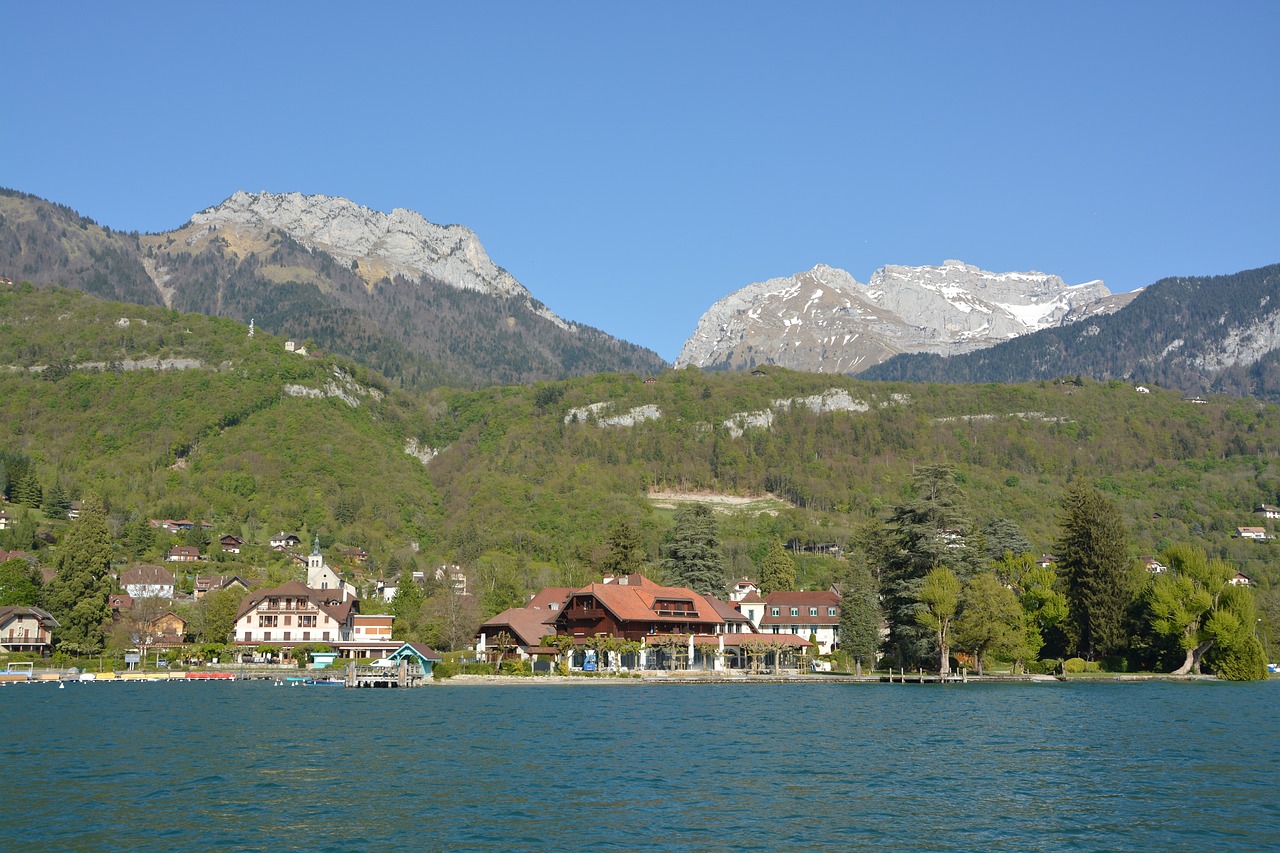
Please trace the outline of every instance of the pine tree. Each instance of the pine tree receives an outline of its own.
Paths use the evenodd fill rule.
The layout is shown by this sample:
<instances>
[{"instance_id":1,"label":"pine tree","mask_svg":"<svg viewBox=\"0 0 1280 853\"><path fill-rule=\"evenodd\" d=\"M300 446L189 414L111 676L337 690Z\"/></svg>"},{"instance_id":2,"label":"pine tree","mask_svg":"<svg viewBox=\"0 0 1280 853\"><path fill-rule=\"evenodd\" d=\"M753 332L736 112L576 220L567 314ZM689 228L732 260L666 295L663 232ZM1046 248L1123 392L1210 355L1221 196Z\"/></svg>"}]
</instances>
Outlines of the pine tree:
<instances>
[{"instance_id":1,"label":"pine tree","mask_svg":"<svg viewBox=\"0 0 1280 853\"><path fill-rule=\"evenodd\" d=\"M954 468L945 464L918 468L912 477L913 499L894 508L888 524L889 550L881 578L883 601L890 625L890 636L886 651L895 658L897 667L924 661L930 655L934 640L930 631L924 630L916 617L920 586L925 576L935 568L948 567L963 582L971 576L976 564L975 556L965 537L971 526Z\"/></svg>"},{"instance_id":2,"label":"pine tree","mask_svg":"<svg viewBox=\"0 0 1280 853\"><path fill-rule=\"evenodd\" d=\"M102 647L104 626L110 621L109 595L111 591L110 567L112 544L103 507L96 497L86 497L80 517L73 523L61 545L56 562L56 574L45 590L45 606L60 624L57 634L60 646L81 653L90 653Z\"/></svg>"},{"instance_id":3,"label":"pine tree","mask_svg":"<svg viewBox=\"0 0 1280 853\"><path fill-rule=\"evenodd\" d=\"M1123 651L1126 644L1125 616L1132 599L1128 534L1117 507L1102 495L1086 485L1076 484L1064 495L1060 537L1057 543L1058 569L1065 582L1068 605L1067 631L1076 654L1094 660Z\"/></svg>"},{"instance_id":4,"label":"pine tree","mask_svg":"<svg viewBox=\"0 0 1280 853\"><path fill-rule=\"evenodd\" d=\"M395 616L394 627L396 639L412 640L416 638L416 632L420 619L424 596L422 590L414 579L412 569L406 565L400 575L396 592L391 601L391 609ZM447 574L445 586L449 586Z\"/></svg>"},{"instance_id":5,"label":"pine tree","mask_svg":"<svg viewBox=\"0 0 1280 853\"><path fill-rule=\"evenodd\" d=\"M43 511L47 518L67 518L70 508L70 501L60 481L56 480L44 497L43 506Z\"/></svg>"},{"instance_id":6,"label":"pine tree","mask_svg":"<svg viewBox=\"0 0 1280 853\"><path fill-rule=\"evenodd\" d=\"M15 502L34 508L40 506L42 502L42 489L34 471L28 471L17 484L14 490L14 498Z\"/></svg>"},{"instance_id":7,"label":"pine tree","mask_svg":"<svg viewBox=\"0 0 1280 853\"><path fill-rule=\"evenodd\" d=\"M853 554L850 558L848 568L841 581L840 619L839 628L839 649L855 658L856 674L861 675L864 664L874 668L880 636L881 617L878 592L874 578L861 555Z\"/></svg>"},{"instance_id":8,"label":"pine tree","mask_svg":"<svg viewBox=\"0 0 1280 853\"><path fill-rule=\"evenodd\" d=\"M759 586L762 594L767 595L773 592L794 590L796 585L796 572L795 563L787 552L785 546L780 539L775 538L771 543L762 563Z\"/></svg>"},{"instance_id":9,"label":"pine tree","mask_svg":"<svg viewBox=\"0 0 1280 853\"><path fill-rule=\"evenodd\" d=\"M620 517L614 521L608 532L606 542L607 552L601 566L605 572L617 575L626 575L641 571L648 561L644 543L636 528L628 519Z\"/></svg>"},{"instance_id":10,"label":"pine tree","mask_svg":"<svg viewBox=\"0 0 1280 853\"><path fill-rule=\"evenodd\" d=\"M702 594L722 594L725 584L724 560L719 552L719 539L716 519L708 505L695 503L682 506L675 512L674 525L668 536L661 565L671 583L689 588Z\"/></svg>"}]
</instances>

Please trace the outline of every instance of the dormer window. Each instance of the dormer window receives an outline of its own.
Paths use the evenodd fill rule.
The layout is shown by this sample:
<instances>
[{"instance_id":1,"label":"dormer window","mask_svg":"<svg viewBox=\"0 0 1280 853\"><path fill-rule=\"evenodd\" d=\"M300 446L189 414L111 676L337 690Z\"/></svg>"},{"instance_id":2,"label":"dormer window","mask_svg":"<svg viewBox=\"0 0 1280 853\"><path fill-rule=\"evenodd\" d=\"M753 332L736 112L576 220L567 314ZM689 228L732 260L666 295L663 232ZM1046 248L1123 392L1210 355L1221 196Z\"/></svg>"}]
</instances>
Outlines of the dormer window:
<instances>
[{"instance_id":1,"label":"dormer window","mask_svg":"<svg viewBox=\"0 0 1280 853\"><path fill-rule=\"evenodd\" d=\"M799 607L790 607L790 616L795 617L799 615Z\"/></svg>"},{"instance_id":2,"label":"dormer window","mask_svg":"<svg viewBox=\"0 0 1280 853\"><path fill-rule=\"evenodd\" d=\"M771 615L775 617L780 616L780 607L775 606L771 608Z\"/></svg>"},{"instance_id":3,"label":"dormer window","mask_svg":"<svg viewBox=\"0 0 1280 853\"><path fill-rule=\"evenodd\" d=\"M818 607L809 607L809 617L816 617L818 614Z\"/></svg>"}]
</instances>

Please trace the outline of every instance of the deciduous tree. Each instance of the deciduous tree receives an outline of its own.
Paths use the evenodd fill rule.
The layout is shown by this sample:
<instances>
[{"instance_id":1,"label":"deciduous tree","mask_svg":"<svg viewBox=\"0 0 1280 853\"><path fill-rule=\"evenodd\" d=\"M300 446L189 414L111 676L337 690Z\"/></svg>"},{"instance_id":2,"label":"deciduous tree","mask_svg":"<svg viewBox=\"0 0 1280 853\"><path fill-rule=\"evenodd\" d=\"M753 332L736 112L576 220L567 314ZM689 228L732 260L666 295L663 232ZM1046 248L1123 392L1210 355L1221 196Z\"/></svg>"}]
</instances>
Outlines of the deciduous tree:
<instances>
[{"instance_id":1,"label":"deciduous tree","mask_svg":"<svg viewBox=\"0 0 1280 853\"><path fill-rule=\"evenodd\" d=\"M956 644L974 655L978 675L983 675L983 660L986 655L1007 653L1016 650L1023 641L1023 612L1016 594L1000 582L994 572L985 572L975 576L964 587L960 602L961 611L955 623Z\"/></svg>"},{"instance_id":2,"label":"deciduous tree","mask_svg":"<svg viewBox=\"0 0 1280 853\"><path fill-rule=\"evenodd\" d=\"M925 576L920 587L916 615L917 622L932 632L940 657L940 673L943 677L950 673L950 659L952 626L959 606L961 587L960 581L950 569L940 567L932 570Z\"/></svg>"}]
</instances>

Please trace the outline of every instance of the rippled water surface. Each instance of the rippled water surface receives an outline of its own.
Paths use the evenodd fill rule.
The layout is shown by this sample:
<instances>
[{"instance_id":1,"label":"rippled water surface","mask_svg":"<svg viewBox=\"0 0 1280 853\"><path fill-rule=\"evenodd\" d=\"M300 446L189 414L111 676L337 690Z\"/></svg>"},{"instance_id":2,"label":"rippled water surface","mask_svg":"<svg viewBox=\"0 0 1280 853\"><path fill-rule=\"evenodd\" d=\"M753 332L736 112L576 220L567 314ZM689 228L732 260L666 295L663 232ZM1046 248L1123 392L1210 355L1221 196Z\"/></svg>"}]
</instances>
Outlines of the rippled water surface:
<instances>
[{"instance_id":1,"label":"rippled water surface","mask_svg":"<svg viewBox=\"0 0 1280 853\"><path fill-rule=\"evenodd\" d=\"M452 686L407 690L347 690L234 683L29 685L0 688L4 790L0 837L24 842L7 849L208 851L213 850L1098 850L1280 850L1280 727L1275 714L1280 684L790 685L576 685Z\"/></svg>"}]
</instances>

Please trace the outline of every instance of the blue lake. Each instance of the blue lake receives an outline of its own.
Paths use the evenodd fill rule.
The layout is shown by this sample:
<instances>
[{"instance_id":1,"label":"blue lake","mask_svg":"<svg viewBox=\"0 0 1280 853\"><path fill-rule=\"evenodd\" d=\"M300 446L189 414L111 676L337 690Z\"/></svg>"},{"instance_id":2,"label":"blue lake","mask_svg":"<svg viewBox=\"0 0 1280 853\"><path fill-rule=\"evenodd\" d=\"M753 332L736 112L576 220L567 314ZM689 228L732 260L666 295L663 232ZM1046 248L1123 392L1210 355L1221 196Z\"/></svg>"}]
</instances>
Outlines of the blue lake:
<instances>
[{"instance_id":1,"label":"blue lake","mask_svg":"<svg viewBox=\"0 0 1280 853\"><path fill-rule=\"evenodd\" d=\"M267 682L29 685L2 687L4 783L0 827L7 849L208 851L213 850L644 850L1063 850L1204 851L1280 849L1280 722L1276 714L1280 683L1236 685L1207 683L954 685L458 685L405 690L276 687Z\"/></svg>"}]
</instances>

